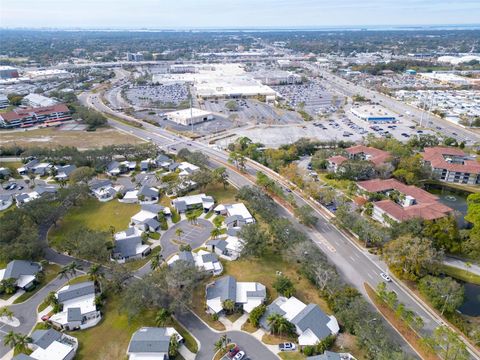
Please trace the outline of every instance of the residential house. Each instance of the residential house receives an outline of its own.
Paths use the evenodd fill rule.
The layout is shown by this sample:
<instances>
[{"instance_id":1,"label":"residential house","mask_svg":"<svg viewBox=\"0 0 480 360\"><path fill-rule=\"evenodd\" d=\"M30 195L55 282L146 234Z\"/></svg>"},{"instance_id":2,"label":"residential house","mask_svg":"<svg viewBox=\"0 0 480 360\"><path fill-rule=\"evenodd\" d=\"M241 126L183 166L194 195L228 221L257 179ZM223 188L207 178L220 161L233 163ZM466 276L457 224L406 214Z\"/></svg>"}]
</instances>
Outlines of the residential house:
<instances>
[{"instance_id":1,"label":"residential house","mask_svg":"<svg viewBox=\"0 0 480 360\"><path fill-rule=\"evenodd\" d=\"M169 354L170 340L173 335L176 335L179 342L183 343L184 339L173 327L142 327L132 335L128 348L127 353L129 360L146 360L148 359L169 360Z\"/></svg>"},{"instance_id":2,"label":"residential house","mask_svg":"<svg viewBox=\"0 0 480 360\"><path fill-rule=\"evenodd\" d=\"M236 260L240 255L244 247L243 241L238 237L234 235L227 235L227 238L217 239L213 239L206 242L206 246L208 250L214 253L227 260Z\"/></svg>"},{"instance_id":3,"label":"residential house","mask_svg":"<svg viewBox=\"0 0 480 360\"><path fill-rule=\"evenodd\" d=\"M89 187L92 193L98 200L102 202L106 202L112 200L116 195L120 188L118 187L114 187L111 181L106 179L102 180L98 179L95 179L89 182Z\"/></svg>"},{"instance_id":4,"label":"residential house","mask_svg":"<svg viewBox=\"0 0 480 360\"><path fill-rule=\"evenodd\" d=\"M262 317L260 321L261 326L267 330L271 330L268 321L268 317L272 314L279 314L294 325L298 336L298 344L301 346L311 346L316 344L330 335L336 335L339 331L339 326L337 320L333 315L329 316L324 313L317 304L305 304L294 297L286 298L281 296L268 305L265 313Z\"/></svg>"},{"instance_id":5,"label":"residential house","mask_svg":"<svg viewBox=\"0 0 480 360\"><path fill-rule=\"evenodd\" d=\"M96 293L95 282L89 281L79 283L62 287L55 295L59 303L62 307L62 311L54 314L50 318L51 323L56 326L67 331L72 330L89 328L95 326L101 319L101 312L97 310L95 303Z\"/></svg>"},{"instance_id":6,"label":"residential house","mask_svg":"<svg viewBox=\"0 0 480 360\"><path fill-rule=\"evenodd\" d=\"M112 251L112 260L121 263L131 260L140 259L148 255L151 251L150 246L142 243L142 237L143 231L142 231L135 227L129 227L126 231L119 232L114 235L114 247Z\"/></svg>"},{"instance_id":7,"label":"residential house","mask_svg":"<svg viewBox=\"0 0 480 360\"><path fill-rule=\"evenodd\" d=\"M167 156L163 154L159 154L156 158L155 160L157 167L163 168L164 169L168 169L171 164L173 163L172 159Z\"/></svg>"},{"instance_id":8,"label":"residential house","mask_svg":"<svg viewBox=\"0 0 480 360\"><path fill-rule=\"evenodd\" d=\"M425 148L422 156L425 164L430 167L435 177L439 179L440 181L473 185L480 184L480 162L475 158L467 156L463 151L457 148L441 147L433 147L429 148Z\"/></svg>"},{"instance_id":9,"label":"residential house","mask_svg":"<svg viewBox=\"0 0 480 360\"><path fill-rule=\"evenodd\" d=\"M38 163L39 165L39 160L37 159L32 159L26 163L22 166L18 168L17 167L17 172L21 175L28 175L34 168Z\"/></svg>"},{"instance_id":10,"label":"residential house","mask_svg":"<svg viewBox=\"0 0 480 360\"><path fill-rule=\"evenodd\" d=\"M145 159L147 160L142 160L140 163L140 171L149 171L157 166L157 164L155 160L151 159Z\"/></svg>"},{"instance_id":11,"label":"residential house","mask_svg":"<svg viewBox=\"0 0 480 360\"><path fill-rule=\"evenodd\" d=\"M243 225L255 223L255 220L247 208L243 203L237 203L235 204L229 204L225 205L221 204L215 207L214 212L218 215L222 215L227 217L224 222L227 228L241 228Z\"/></svg>"},{"instance_id":12,"label":"residential house","mask_svg":"<svg viewBox=\"0 0 480 360\"><path fill-rule=\"evenodd\" d=\"M383 195L385 199L373 202L373 212L372 217L383 224L389 226L391 221L400 222L415 218L420 218L426 220L435 220L449 215L454 210L438 201L438 197L423 190L415 186L408 186L394 179L383 180L381 179L374 179L372 180L362 181L357 183L358 189L367 197L373 193Z\"/></svg>"},{"instance_id":13,"label":"residential house","mask_svg":"<svg viewBox=\"0 0 480 360\"><path fill-rule=\"evenodd\" d=\"M14 357L14 360L29 360L33 359L40 360L70 360L74 358L78 346L78 342L76 338L66 334L57 331L53 329L49 329L47 330L35 330L31 335L32 342L28 346L33 352L29 355L21 354Z\"/></svg>"},{"instance_id":14,"label":"residential house","mask_svg":"<svg viewBox=\"0 0 480 360\"><path fill-rule=\"evenodd\" d=\"M54 166L49 163L40 163L37 159L33 159L28 162L21 167L18 168L17 171L20 175L27 175L31 174L39 176L43 176L47 175L52 169L53 167Z\"/></svg>"},{"instance_id":15,"label":"residential house","mask_svg":"<svg viewBox=\"0 0 480 360\"><path fill-rule=\"evenodd\" d=\"M34 287L36 282L36 276L42 269L41 264L24 260L11 260L7 265L6 269L0 269L0 281L12 278L15 279L15 285L19 288L24 290L28 290Z\"/></svg>"},{"instance_id":16,"label":"residential house","mask_svg":"<svg viewBox=\"0 0 480 360\"><path fill-rule=\"evenodd\" d=\"M214 314L222 313L223 309L223 303L227 300L232 300L236 306L242 309L247 313L249 313L256 307L264 303L266 296L266 289L264 285L256 282L237 282L235 278L231 276L224 276L211 283L206 286L206 296L207 312Z\"/></svg>"},{"instance_id":17,"label":"residential house","mask_svg":"<svg viewBox=\"0 0 480 360\"><path fill-rule=\"evenodd\" d=\"M216 255L210 252L203 250L197 251L199 252L182 251L177 254L173 256L167 261L168 265L171 265L177 261L181 260L189 263L196 266L199 270L208 272L214 275L220 275L223 271L223 267L221 263L218 259Z\"/></svg>"},{"instance_id":18,"label":"residential house","mask_svg":"<svg viewBox=\"0 0 480 360\"><path fill-rule=\"evenodd\" d=\"M204 194L196 194L198 195L193 195L181 197L172 200L172 205L179 213L183 213L189 210L195 209L202 208L204 212L210 211L213 207L215 201L212 196L208 196Z\"/></svg>"},{"instance_id":19,"label":"residential house","mask_svg":"<svg viewBox=\"0 0 480 360\"><path fill-rule=\"evenodd\" d=\"M70 175L77 167L74 165L67 165L63 166L59 166L55 167L56 171L55 179L58 181L63 181L68 180L68 179Z\"/></svg>"},{"instance_id":20,"label":"residential house","mask_svg":"<svg viewBox=\"0 0 480 360\"><path fill-rule=\"evenodd\" d=\"M112 161L107 165L106 172L107 174L111 176L116 176L127 173L136 169L136 162L125 161L121 162L116 161Z\"/></svg>"},{"instance_id":21,"label":"residential house","mask_svg":"<svg viewBox=\"0 0 480 360\"><path fill-rule=\"evenodd\" d=\"M338 353L329 351L325 351L323 354L314 356L307 357L307 360L356 360L356 358L351 355L352 354L346 353Z\"/></svg>"},{"instance_id":22,"label":"residential house","mask_svg":"<svg viewBox=\"0 0 480 360\"><path fill-rule=\"evenodd\" d=\"M7 194L0 194L0 211L2 211L10 207L13 203L13 198L11 195Z\"/></svg>"},{"instance_id":23,"label":"residential house","mask_svg":"<svg viewBox=\"0 0 480 360\"><path fill-rule=\"evenodd\" d=\"M337 172L340 165L344 162L348 160L363 160L370 161L375 167L386 166L391 166L390 162L391 156L389 152L378 149L372 147L368 147L363 145L356 145L345 149L347 156L343 156L339 155L333 156L327 159L328 162L327 169L332 172Z\"/></svg>"},{"instance_id":24,"label":"residential house","mask_svg":"<svg viewBox=\"0 0 480 360\"><path fill-rule=\"evenodd\" d=\"M190 175L200 170L200 168L199 167L188 162L184 162L180 163L172 163L168 166L169 171L178 171L180 177L185 177Z\"/></svg>"},{"instance_id":25,"label":"residential house","mask_svg":"<svg viewBox=\"0 0 480 360\"><path fill-rule=\"evenodd\" d=\"M135 190L130 190L125 193L123 197L120 201L126 203L136 203L138 202L147 204L150 203L156 203L159 199L159 190L153 187L150 187L146 185L142 185L139 190L133 189Z\"/></svg>"},{"instance_id":26,"label":"residential house","mask_svg":"<svg viewBox=\"0 0 480 360\"><path fill-rule=\"evenodd\" d=\"M139 229L143 231L155 232L159 230L161 225L158 218L158 214L162 211L165 216L170 216L171 214L169 207L164 207L158 204L143 204L139 212L131 217L131 224Z\"/></svg>"}]
</instances>

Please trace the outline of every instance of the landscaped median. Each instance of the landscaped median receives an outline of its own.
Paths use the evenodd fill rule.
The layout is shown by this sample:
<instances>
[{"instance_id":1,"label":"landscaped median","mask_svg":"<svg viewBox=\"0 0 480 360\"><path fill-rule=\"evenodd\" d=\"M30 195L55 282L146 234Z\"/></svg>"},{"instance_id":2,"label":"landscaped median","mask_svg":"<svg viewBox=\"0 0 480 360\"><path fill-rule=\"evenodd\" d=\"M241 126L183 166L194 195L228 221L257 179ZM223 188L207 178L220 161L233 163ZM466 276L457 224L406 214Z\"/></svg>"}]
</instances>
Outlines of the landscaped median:
<instances>
[{"instance_id":1,"label":"landscaped median","mask_svg":"<svg viewBox=\"0 0 480 360\"><path fill-rule=\"evenodd\" d=\"M424 341L412 327L407 324L385 301L381 299L377 292L369 284L365 283L364 286L369 297L383 317L395 328L415 351L425 360L441 360L430 348L426 346Z\"/></svg>"}]
</instances>

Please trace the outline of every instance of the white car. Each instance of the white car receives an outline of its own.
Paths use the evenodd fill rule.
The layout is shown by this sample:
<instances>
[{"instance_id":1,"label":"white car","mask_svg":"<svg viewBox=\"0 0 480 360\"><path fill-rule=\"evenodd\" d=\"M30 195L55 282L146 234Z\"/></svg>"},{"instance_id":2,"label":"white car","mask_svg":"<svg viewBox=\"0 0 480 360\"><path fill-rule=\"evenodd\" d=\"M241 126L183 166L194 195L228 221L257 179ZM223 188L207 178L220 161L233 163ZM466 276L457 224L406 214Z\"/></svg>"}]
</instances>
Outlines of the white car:
<instances>
[{"instance_id":1,"label":"white car","mask_svg":"<svg viewBox=\"0 0 480 360\"><path fill-rule=\"evenodd\" d=\"M380 275L385 281L390 282L392 281L388 274L382 272Z\"/></svg>"},{"instance_id":2,"label":"white car","mask_svg":"<svg viewBox=\"0 0 480 360\"><path fill-rule=\"evenodd\" d=\"M244 351L240 351L234 356L233 360L242 360L244 358L245 354L245 352Z\"/></svg>"}]
</instances>

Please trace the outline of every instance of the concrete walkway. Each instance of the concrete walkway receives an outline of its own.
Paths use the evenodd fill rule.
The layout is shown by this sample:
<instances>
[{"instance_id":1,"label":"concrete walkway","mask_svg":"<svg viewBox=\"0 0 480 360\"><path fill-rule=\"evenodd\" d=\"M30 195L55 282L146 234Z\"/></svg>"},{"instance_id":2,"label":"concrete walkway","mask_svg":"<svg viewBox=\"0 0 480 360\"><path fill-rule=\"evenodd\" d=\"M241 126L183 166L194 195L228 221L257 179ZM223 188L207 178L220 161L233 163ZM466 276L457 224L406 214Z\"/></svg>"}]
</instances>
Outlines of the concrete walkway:
<instances>
[{"instance_id":1,"label":"concrete walkway","mask_svg":"<svg viewBox=\"0 0 480 360\"><path fill-rule=\"evenodd\" d=\"M480 266L472 263L468 263L464 261L457 259L448 257L444 260L444 264L464 270L480 276Z\"/></svg>"},{"instance_id":2,"label":"concrete walkway","mask_svg":"<svg viewBox=\"0 0 480 360\"><path fill-rule=\"evenodd\" d=\"M191 352L185 345L181 345L183 346L180 346L179 351L180 355L186 360L195 360L196 358L196 354Z\"/></svg>"},{"instance_id":3,"label":"concrete walkway","mask_svg":"<svg viewBox=\"0 0 480 360\"><path fill-rule=\"evenodd\" d=\"M23 290L19 290L9 298L5 300L0 299L0 308L3 307L7 306L12 305L15 300L23 294L26 292Z\"/></svg>"}]
</instances>

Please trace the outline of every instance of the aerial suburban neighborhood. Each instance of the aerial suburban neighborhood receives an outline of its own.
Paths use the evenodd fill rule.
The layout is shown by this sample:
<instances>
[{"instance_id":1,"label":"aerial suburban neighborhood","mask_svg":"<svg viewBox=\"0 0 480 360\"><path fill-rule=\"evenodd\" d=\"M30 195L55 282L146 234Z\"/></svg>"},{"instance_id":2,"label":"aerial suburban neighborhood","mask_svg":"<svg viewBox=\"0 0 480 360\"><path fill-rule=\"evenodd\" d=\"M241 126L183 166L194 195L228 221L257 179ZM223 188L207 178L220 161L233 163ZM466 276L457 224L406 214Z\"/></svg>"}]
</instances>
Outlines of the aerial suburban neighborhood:
<instances>
[{"instance_id":1,"label":"aerial suburban neighborhood","mask_svg":"<svg viewBox=\"0 0 480 360\"><path fill-rule=\"evenodd\" d=\"M480 4L470 1L270 1L114 1L83 2L20 0L0 3L0 360L274 360L480 360L480 43Z\"/></svg>"}]
</instances>

